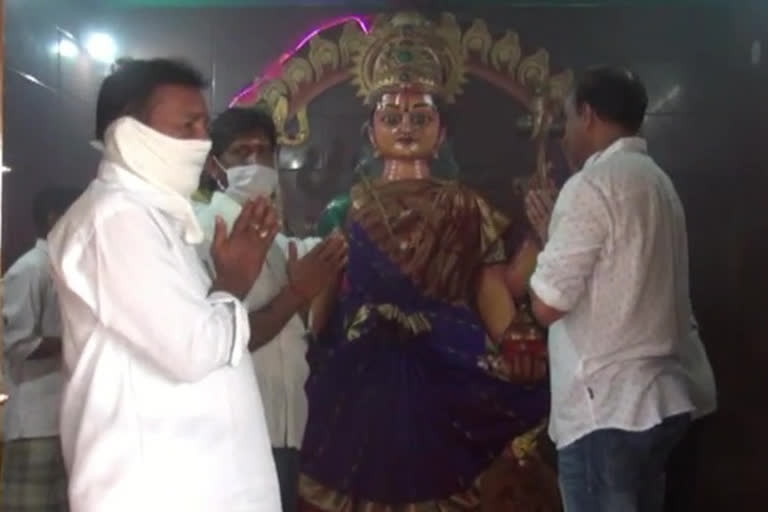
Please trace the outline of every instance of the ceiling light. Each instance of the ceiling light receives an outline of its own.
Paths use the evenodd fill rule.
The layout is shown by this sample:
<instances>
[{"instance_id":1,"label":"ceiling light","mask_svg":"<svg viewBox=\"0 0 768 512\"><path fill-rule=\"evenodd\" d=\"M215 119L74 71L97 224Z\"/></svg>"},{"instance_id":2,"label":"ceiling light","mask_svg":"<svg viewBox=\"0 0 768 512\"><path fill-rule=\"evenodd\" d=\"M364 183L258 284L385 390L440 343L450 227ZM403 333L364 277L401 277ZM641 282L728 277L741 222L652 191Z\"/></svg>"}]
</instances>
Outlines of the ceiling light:
<instances>
[{"instance_id":1,"label":"ceiling light","mask_svg":"<svg viewBox=\"0 0 768 512\"><path fill-rule=\"evenodd\" d=\"M114 40L109 34L103 33L94 33L86 38L85 47L91 57L95 60L106 64L110 64L115 61L117 53L117 46Z\"/></svg>"},{"instance_id":2,"label":"ceiling light","mask_svg":"<svg viewBox=\"0 0 768 512\"><path fill-rule=\"evenodd\" d=\"M76 43L69 39L63 38L57 43L52 46L52 52L55 54L65 58L75 58L79 55L80 51Z\"/></svg>"}]
</instances>

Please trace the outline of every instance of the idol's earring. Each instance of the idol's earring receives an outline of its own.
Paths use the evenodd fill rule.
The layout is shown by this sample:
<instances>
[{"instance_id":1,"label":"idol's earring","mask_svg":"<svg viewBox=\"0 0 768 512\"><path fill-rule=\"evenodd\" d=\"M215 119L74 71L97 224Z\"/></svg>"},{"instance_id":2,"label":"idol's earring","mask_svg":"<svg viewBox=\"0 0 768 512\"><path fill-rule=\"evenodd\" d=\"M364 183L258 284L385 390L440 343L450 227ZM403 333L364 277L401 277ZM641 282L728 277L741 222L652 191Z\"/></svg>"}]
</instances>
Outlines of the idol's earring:
<instances>
[{"instance_id":1,"label":"idol's earring","mask_svg":"<svg viewBox=\"0 0 768 512\"><path fill-rule=\"evenodd\" d=\"M364 126L364 130L367 131L368 138L372 148L373 148L373 158L376 159L380 158L381 155L379 150L377 147L375 138L370 122L366 122Z\"/></svg>"},{"instance_id":2,"label":"idol's earring","mask_svg":"<svg viewBox=\"0 0 768 512\"><path fill-rule=\"evenodd\" d=\"M440 150L443 144L446 143L445 132L445 128L441 129L440 135L434 146L433 151L433 159L437 160L439 157Z\"/></svg>"}]
</instances>

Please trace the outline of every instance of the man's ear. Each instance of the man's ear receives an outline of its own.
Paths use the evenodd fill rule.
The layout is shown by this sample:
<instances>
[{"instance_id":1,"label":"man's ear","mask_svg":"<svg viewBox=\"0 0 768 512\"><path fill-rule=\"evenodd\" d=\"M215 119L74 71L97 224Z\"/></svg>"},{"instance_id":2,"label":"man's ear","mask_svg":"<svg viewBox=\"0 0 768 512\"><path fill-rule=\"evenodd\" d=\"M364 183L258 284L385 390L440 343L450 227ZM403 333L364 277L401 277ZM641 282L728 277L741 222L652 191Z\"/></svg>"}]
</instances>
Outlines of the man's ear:
<instances>
[{"instance_id":1,"label":"man's ear","mask_svg":"<svg viewBox=\"0 0 768 512\"><path fill-rule=\"evenodd\" d=\"M203 176L207 175L214 180L221 186L228 187L228 180L226 171L222 167L220 163L218 163L215 157L210 152L203 167ZM201 183L203 178L201 177Z\"/></svg>"},{"instance_id":2,"label":"man's ear","mask_svg":"<svg viewBox=\"0 0 768 512\"><path fill-rule=\"evenodd\" d=\"M209 153L208 157L206 159L203 170L208 174L220 180L222 177L226 177L226 172L218 162L213 154Z\"/></svg>"},{"instance_id":3,"label":"man's ear","mask_svg":"<svg viewBox=\"0 0 768 512\"><path fill-rule=\"evenodd\" d=\"M585 128L591 128L598 119L596 113L592 107L588 103L584 103L581 107L579 114L581 118Z\"/></svg>"}]
</instances>

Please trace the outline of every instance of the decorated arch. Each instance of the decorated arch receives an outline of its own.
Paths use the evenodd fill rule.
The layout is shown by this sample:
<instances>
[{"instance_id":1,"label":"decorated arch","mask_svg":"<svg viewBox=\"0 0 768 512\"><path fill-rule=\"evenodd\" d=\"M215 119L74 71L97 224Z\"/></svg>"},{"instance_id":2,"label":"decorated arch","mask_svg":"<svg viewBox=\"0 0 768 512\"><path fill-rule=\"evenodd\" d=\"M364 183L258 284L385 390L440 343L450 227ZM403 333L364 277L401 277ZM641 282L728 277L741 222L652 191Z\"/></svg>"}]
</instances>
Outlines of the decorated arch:
<instances>
[{"instance_id":1,"label":"decorated arch","mask_svg":"<svg viewBox=\"0 0 768 512\"><path fill-rule=\"evenodd\" d=\"M313 138L312 106L337 89L354 90L359 98L358 103L365 103L371 91L373 62L382 53L382 47L404 23L428 29L430 40L423 46L437 52L445 78L443 96L448 103L458 102L470 81L482 82L519 107L521 114L510 120L517 129L508 136L519 140L521 130L530 141L518 164L526 170L515 170L518 186L521 176L526 183L544 177L549 169L548 140L563 100L571 86L573 73L567 69L552 71L549 52L542 48L525 50L518 33L511 29L494 34L485 20L476 19L462 27L454 14L444 13L432 19L415 12L399 12L367 16L346 16L331 20L313 30L261 72L255 80L232 100L231 106L250 107L261 103L271 111L283 148L306 151ZM348 163L335 163L332 170L311 169L293 182L292 200L287 201L293 214L303 216L303 220L286 219L291 223L308 225L332 194L330 190L311 184L332 182L339 166L353 167Z\"/></svg>"},{"instance_id":2,"label":"decorated arch","mask_svg":"<svg viewBox=\"0 0 768 512\"><path fill-rule=\"evenodd\" d=\"M557 104L562 101L572 82L572 71L566 70L554 73L550 70L550 54L543 48L524 56L519 36L515 31L509 30L495 39L484 20L478 18L464 31L453 14L443 13L437 22L432 22L415 13L397 13L393 15L382 14L374 17L347 16L326 23L303 38L292 51L284 54L248 87L233 99L231 106L251 106L262 100L271 109L283 144L298 145L307 142L311 128L307 113L307 106L323 92L347 81L353 81L359 88L360 96L365 97L370 90L365 78L365 68L370 65L368 58L376 46L386 39L398 17L418 17L433 27L435 37L444 47L444 60L453 79L449 96L452 100L462 92L462 86L470 76L482 80L502 90L533 113L540 113L542 98ZM326 32L342 24L342 32L335 40L327 36ZM296 122L291 128L291 120Z\"/></svg>"}]
</instances>

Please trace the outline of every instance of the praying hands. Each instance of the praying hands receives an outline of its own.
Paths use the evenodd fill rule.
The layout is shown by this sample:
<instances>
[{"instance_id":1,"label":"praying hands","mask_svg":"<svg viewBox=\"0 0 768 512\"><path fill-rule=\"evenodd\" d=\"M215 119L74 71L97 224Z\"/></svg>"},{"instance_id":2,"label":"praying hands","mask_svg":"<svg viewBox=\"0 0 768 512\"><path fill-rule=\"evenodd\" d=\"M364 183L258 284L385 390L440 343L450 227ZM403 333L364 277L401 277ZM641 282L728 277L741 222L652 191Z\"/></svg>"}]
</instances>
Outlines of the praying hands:
<instances>
[{"instance_id":1,"label":"praying hands","mask_svg":"<svg viewBox=\"0 0 768 512\"><path fill-rule=\"evenodd\" d=\"M212 286L212 291L225 291L241 299L246 296L262 269L268 251L279 229L276 213L265 198L260 198L246 203L234 224L231 233L227 234L226 223L218 217L211 250L216 272L216 278Z\"/></svg>"}]
</instances>

